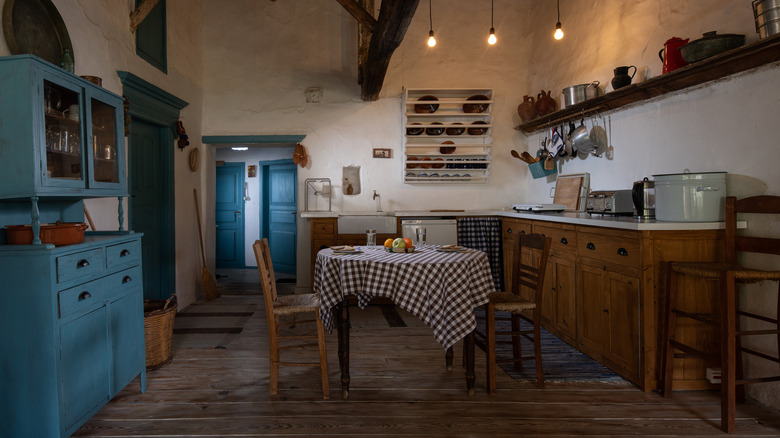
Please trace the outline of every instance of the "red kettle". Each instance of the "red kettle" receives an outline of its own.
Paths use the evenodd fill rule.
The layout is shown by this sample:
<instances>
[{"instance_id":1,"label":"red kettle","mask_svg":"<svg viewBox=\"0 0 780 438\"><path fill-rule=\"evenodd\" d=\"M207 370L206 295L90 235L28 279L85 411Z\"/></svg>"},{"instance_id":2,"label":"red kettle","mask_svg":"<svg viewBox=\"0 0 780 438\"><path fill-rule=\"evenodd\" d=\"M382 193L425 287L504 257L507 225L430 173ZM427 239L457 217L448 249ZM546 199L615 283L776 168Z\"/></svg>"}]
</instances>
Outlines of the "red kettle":
<instances>
[{"instance_id":1,"label":"red kettle","mask_svg":"<svg viewBox=\"0 0 780 438\"><path fill-rule=\"evenodd\" d=\"M683 39L676 37L672 37L664 43L664 48L659 51L659 57L663 63L662 73L667 73L689 64L683 59L679 49L684 45L688 43L689 39Z\"/></svg>"}]
</instances>

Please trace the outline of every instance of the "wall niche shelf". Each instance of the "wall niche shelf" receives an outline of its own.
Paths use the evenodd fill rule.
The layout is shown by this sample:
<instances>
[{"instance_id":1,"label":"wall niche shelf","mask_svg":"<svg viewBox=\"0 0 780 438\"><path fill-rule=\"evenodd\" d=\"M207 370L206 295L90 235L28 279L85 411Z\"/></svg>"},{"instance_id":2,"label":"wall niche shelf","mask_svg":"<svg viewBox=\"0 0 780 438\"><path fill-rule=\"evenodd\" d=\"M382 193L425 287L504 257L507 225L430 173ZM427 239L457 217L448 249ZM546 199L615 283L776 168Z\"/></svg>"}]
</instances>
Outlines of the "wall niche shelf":
<instances>
[{"instance_id":1,"label":"wall niche shelf","mask_svg":"<svg viewBox=\"0 0 780 438\"><path fill-rule=\"evenodd\" d=\"M646 100L722 78L762 66L780 60L780 34L778 34L706 59L668 73L651 78L641 83L633 84L563 109L520 125L515 128L529 134L557 125L569 120L596 113L606 113L634 103Z\"/></svg>"},{"instance_id":2,"label":"wall niche shelf","mask_svg":"<svg viewBox=\"0 0 780 438\"><path fill-rule=\"evenodd\" d=\"M404 131L405 146L403 176L404 183L415 184L438 184L483 183L488 180L491 158L493 89L475 88L473 89L408 89L404 91ZM434 101L419 100L428 96L434 96L438 100ZM476 96L482 96L482 100L468 100ZM415 108L418 104L421 108L419 113Z\"/></svg>"}]
</instances>

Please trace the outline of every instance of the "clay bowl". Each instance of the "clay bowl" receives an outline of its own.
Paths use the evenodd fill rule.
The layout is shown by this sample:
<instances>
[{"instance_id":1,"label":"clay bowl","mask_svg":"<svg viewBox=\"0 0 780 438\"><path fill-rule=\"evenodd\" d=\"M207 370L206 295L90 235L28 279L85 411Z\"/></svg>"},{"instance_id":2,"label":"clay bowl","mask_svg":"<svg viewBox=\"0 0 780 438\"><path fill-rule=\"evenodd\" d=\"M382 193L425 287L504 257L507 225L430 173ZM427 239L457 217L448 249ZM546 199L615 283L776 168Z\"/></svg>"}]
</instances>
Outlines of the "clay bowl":
<instances>
[{"instance_id":1,"label":"clay bowl","mask_svg":"<svg viewBox=\"0 0 780 438\"><path fill-rule=\"evenodd\" d=\"M483 135L487 132L488 128L468 128L467 131L469 135ZM486 125L487 123L483 121L476 121L472 123L472 127L474 125Z\"/></svg>"},{"instance_id":2,"label":"clay bowl","mask_svg":"<svg viewBox=\"0 0 780 438\"><path fill-rule=\"evenodd\" d=\"M455 136L463 134L465 132L465 128L461 127L457 127L449 126L451 127L447 127L445 131L447 135L451 136ZM450 125L462 125L462 124L458 122L455 122Z\"/></svg>"},{"instance_id":3,"label":"clay bowl","mask_svg":"<svg viewBox=\"0 0 780 438\"><path fill-rule=\"evenodd\" d=\"M421 163L420 166L421 168L426 169L430 168L431 167L431 163ZM424 157L419 160L423 161L431 161L431 158L429 157Z\"/></svg>"},{"instance_id":4,"label":"clay bowl","mask_svg":"<svg viewBox=\"0 0 780 438\"><path fill-rule=\"evenodd\" d=\"M488 107L488 104L485 103L481 104L463 104L462 108L464 113L481 113L486 111ZM473 95L466 100L473 101L484 101L491 100L487 96L483 95Z\"/></svg>"},{"instance_id":5,"label":"clay bowl","mask_svg":"<svg viewBox=\"0 0 780 438\"><path fill-rule=\"evenodd\" d=\"M424 128L421 127L417 128L408 127L406 131L407 135L414 136L420 135L424 132ZM416 123L412 123L412 125L420 125L420 123L414 122Z\"/></svg>"},{"instance_id":6,"label":"clay bowl","mask_svg":"<svg viewBox=\"0 0 780 438\"><path fill-rule=\"evenodd\" d=\"M436 112L440 106L437 104L414 104L414 111L417 113L427 114ZM418 101L438 101L437 97L430 95L419 97Z\"/></svg>"},{"instance_id":7,"label":"clay bowl","mask_svg":"<svg viewBox=\"0 0 780 438\"><path fill-rule=\"evenodd\" d=\"M436 158L433 160L434 162L431 166L432 168L437 169L443 168L445 164L442 158Z\"/></svg>"},{"instance_id":8,"label":"clay bowl","mask_svg":"<svg viewBox=\"0 0 780 438\"><path fill-rule=\"evenodd\" d=\"M407 169L415 169L419 167L419 163L412 163L408 162L406 165ZM407 161L418 161L419 159L418 157L414 156L408 156L407 159Z\"/></svg>"},{"instance_id":9,"label":"clay bowl","mask_svg":"<svg viewBox=\"0 0 780 438\"><path fill-rule=\"evenodd\" d=\"M456 146L441 146L439 150L441 154L452 154L456 150ZM446 145L452 145L455 143L451 141L446 141L441 144Z\"/></svg>"},{"instance_id":10,"label":"clay bowl","mask_svg":"<svg viewBox=\"0 0 780 438\"><path fill-rule=\"evenodd\" d=\"M436 136L440 135L445 131L444 127L429 127L424 129L427 135L432 136ZM442 123L440 122L434 122L430 124L433 125L442 125Z\"/></svg>"}]
</instances>

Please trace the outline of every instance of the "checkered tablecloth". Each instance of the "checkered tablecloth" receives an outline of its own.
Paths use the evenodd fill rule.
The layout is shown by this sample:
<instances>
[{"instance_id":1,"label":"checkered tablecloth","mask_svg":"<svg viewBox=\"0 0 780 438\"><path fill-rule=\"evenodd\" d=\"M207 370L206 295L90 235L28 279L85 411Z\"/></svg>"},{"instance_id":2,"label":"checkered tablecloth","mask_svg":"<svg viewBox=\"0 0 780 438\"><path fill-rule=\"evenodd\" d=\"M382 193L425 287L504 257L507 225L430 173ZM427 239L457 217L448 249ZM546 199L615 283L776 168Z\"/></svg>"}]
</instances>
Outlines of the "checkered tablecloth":
<instances>
[{"instance_id":1,"label":"checkered tablecloth","mask_svg":"<svg viewBox=\"0 0 780 438\"><path fill-rule=\"evenodd\" d=\"M473 250L462 252L437 252L433 246L427 246L412 253L388 253L382 246L370 247L357 247L361 254L336 254L330 249L323 249L317 255L314 276L314 292L320 296L321 303L320 312L323 323L331 331L335 322L334 310L336 305L349 295L357 295L359 308L364 308L373 297L388 297L401 308L415 315L432 328L436 340L446 349L461 339L475 328L476 322L473 308L488 302L488 294L495 291L489 262L484 252Z\"/></svg>"}]
</instances>

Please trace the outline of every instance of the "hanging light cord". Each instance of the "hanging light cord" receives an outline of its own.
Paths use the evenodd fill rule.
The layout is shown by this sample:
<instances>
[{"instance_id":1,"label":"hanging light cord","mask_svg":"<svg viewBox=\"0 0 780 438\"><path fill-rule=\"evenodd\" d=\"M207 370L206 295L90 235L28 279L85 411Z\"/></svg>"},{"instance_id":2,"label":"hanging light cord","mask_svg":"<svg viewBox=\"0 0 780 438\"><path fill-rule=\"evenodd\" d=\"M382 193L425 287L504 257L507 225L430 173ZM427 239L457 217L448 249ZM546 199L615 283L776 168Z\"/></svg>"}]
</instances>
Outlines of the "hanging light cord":
<instances>
[{"instance_id":1,"label":"hanging light cord","mask_svg":"<svg viewBox=\"0 0 780 438\"><path fill-rule=\"evenodd\" d=\"M560 0L557 0L557 22L560 22Z\"/></svg>"},{"instance_id":2,"label":"hanging light cord","mask_svg":"<svg viewBox=\"0 0 780 438\"><path fill-rule=\"evenodd\" d=\"M494 28L493 23L493 13L494 7L493 9L494 0L491 0L491 29L493 29Z\"/></svg>"},{"instance_id":3,"label":"hanging light cord","mask_svg":"<svg viewBox=\"0 0 780 438\"><path fill-rule=\"evenodd\" d=\"M430 30L432 30L432 15L431 0L429 0L429 12L430 26Z\"/></svg>"}]
</instances>

